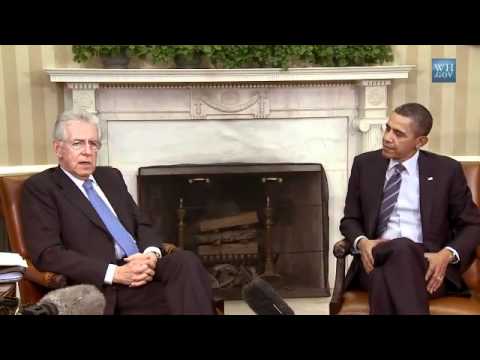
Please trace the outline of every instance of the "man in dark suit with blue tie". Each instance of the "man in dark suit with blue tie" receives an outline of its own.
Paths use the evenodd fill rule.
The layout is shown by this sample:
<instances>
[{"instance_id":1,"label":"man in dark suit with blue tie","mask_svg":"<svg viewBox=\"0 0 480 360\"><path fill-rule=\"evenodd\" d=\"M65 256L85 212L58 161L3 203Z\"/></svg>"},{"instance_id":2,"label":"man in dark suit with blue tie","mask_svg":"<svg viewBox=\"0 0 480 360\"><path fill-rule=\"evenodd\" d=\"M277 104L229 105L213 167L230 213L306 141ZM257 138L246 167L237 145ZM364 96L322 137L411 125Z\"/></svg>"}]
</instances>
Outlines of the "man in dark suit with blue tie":
<instances>
[{"instance_id":1,"label":"man in dark suit with blue tie","mask_svg":"<svg viewBox=\"0 0 480 360\"><path fill-rule=\"evenodd\" d=\"M213 314L212 292L208 275L197 256L187 251L177 250L165 257L165 248L160 238L153 230L152 223L142 215L130 195L120 172L112 167L96 167L97 153L101 146L101 131L98 118L94 115L86 112L67 112L59 116L55 125L53 146L60 165L30 177L25 183L22 200L22 217L25 241L34 265L42 271L49 271L66 275L70 284L93 284L103 291L107 301L106 314Z\"/></svg>"},{"instance_id":2,"label":"man in dark suit with blue tie","mask_svg":"<svg viewBox=\"0 0 480 360\"><path fill-rule=\"evenodd\" d=\"M362 154L354 159L350 176L343 218L340 225L340 230L350 244L355 255L346 277L345 289L359 288L368 291L370 314L429 314L428 299L452 292L461 291L464 286L461 275L472 262L476 247L480 242L480 213L473 201L460 163L450 158L419 150L427 143L433 120L429 111L422 104L408 103L396 108L388 120L384 134L382 149Z\"/></svg>"}]
</instances>

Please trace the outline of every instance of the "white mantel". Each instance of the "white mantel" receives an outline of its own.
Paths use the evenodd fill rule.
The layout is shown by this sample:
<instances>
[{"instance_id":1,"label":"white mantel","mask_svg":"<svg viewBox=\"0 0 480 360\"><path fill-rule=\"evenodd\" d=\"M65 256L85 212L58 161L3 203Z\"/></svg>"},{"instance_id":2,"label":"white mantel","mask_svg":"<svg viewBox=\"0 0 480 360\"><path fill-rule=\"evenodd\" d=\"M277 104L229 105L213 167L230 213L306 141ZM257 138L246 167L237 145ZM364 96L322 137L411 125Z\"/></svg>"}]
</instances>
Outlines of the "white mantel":
<instances>
[{"instance_id":1,"label":"white mantel","mask_svg":"<svg viewBox=\"0 0 480 360\"><path fill-rule=\"evenodd\" d=\"M399 66L341 67L327 67L291 68L287 70L274 68L236 69L88 69L82 68L46 69L52 82L73 83L186 83L225 82L254 82L285 81L289 82L302 81L341 81L364 80L380 80L403 79L408 77L408 73L415 66L404 65Z\"/></svg>"},{"instance_id":2,"label":"white mantel","mask_svg":"<svg viewBox=\"0 0 480 360\"><path fill-rule=\"evenodd\" d=\"M387 118L389 86L397 79L406 79L415 66L375 66L368 67L268 69L46 69L51 81L65 84L65 108L97 113L105 130L103 147L99 155L99 164L117 166L122 172L132 195L136 199L136 176L138 167L142 166L187 163L258 162L321 162L326 170L329 188L330 245L339 239L338 225L342 216L348 177L353 157L361 152L380 148L382 130ZM330 286L333 282L335 261L331 255L329 265Z\"/></svg>"}]
</instances>

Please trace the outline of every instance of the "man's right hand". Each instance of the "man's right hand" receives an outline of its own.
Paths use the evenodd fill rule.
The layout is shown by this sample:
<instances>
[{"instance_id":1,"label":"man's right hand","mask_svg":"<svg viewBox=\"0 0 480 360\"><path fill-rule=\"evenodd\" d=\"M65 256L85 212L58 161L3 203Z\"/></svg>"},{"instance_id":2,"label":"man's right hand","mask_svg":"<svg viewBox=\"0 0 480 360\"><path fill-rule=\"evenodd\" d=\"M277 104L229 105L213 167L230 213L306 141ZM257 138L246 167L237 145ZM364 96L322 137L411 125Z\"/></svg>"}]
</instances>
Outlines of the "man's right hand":
<instances>
[{"instance_id":1,"label":"man's right hand","mask_svg":"<svg viewBox=\"0 0 480 360\"><path fill-rule=\"evenodd\" d=\"M358 250L360 251L361 259L364 268L368 275L373 269L374 267L374 260L372 252L373 248L381 243L387 241L383 239L378 239L372 240L363 238L358 241L357 246Z\"/></svg>"},{"instance_id":2,"label":"man's right hand","mask_svg":"<svg viewBox=\"0 0 480 360\"><path fill-rule=\"evenodd\" d=\"M154 271L148 265L144 263L134 262L129 262L117 267L113 279L113 283L117 283L125 285L132 287L138 287L146 284L147 282L152 281L154 275Z\"/></svg>"}]
</instances>

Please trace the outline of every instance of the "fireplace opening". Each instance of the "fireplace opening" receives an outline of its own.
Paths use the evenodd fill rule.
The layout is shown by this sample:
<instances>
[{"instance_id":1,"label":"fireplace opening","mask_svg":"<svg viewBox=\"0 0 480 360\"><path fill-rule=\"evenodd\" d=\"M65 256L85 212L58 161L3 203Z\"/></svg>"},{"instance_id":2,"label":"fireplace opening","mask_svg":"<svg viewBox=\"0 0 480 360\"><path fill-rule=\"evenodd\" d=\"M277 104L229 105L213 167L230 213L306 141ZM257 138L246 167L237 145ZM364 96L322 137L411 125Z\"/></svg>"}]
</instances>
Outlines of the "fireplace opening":
<instances>
[{"instance_id":1,"label":"fireplace opening","mask_svg":"<svg viewBox=\"0 0 480 360\"><path fill-rule=\"evenodd\" d=\"M154 220L155 230L166 241L174 243L178 246L192 251L198 255L209 272L214 292L226 299L241 299L241 287L246 284L251 276L259 275L271 283L283 297L306 297L329 296L328 275L328 188L324 169L321 164L234 164L152 166L139 168L137 178L139 207Z\"/></svg>"}]
</instances>

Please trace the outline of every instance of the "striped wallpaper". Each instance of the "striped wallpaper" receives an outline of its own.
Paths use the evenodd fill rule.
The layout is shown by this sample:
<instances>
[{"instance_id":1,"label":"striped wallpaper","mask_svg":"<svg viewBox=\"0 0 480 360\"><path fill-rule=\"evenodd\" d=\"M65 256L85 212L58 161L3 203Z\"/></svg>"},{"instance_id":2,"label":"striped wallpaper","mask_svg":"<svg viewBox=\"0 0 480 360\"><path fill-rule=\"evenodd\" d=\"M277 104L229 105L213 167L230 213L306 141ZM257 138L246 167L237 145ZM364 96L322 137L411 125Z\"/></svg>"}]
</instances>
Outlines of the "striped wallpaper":
<instances>
[{"instance_id":1,"label":"striped wallpaper","mask_svg":"<svg viewBox=\"0 0 480 360\"><path fill-rule=\"evenodd\" d=\"M430 108L433 114L435 121L428 149L451 155L480 155L480 46L431 45L394 45L395 64L408 64L418 66L407 80L397 80L393 85L389 101L392 108L406 101L418 101ZM56 116L63 108L63 91L60 85L51 84L43 69L49 67L82 67L72 60L71 47L66 45L2 45L0 49L0 166L55 163L55 158L51 149L51 138L50 133ZM431 83L431 58L453 57L457 59L457 82L452 84Z\"/></svg>"},{"instance_id":2,"label":"striped wallpaper","mask_svg":"<svg viewBox=\"0 0 480 360\"><path fill-rule=\"evenodd\" d=\"M63 107L63 92L60 86L49 82L47 74L42 69L46 67L65 67L71 63L69 46L12 45L0 46L0 165L14 165L55 163L55 158L51 150L51 138L50 133L57 114Z\"/></svg>"},{"instance_id":3,"label":"striped wallpaper","mask_svg":"<svg viewBox=\"0 0 480 360\"><path fill-rule=\"evenodd\" d=\"M416 101L421 103L431 110L434 120L434 124L427 149L444 154L464 156L469 155L480 155L480 46L430 45L402 46L398 45L394 47L395 64L412 64L417 66L416 70L410 74L408 79L395 81L389 102L392 108L405 102ZM456 83L431 83L431 58L456 58Z\"/></svg>"}]
</instances>

